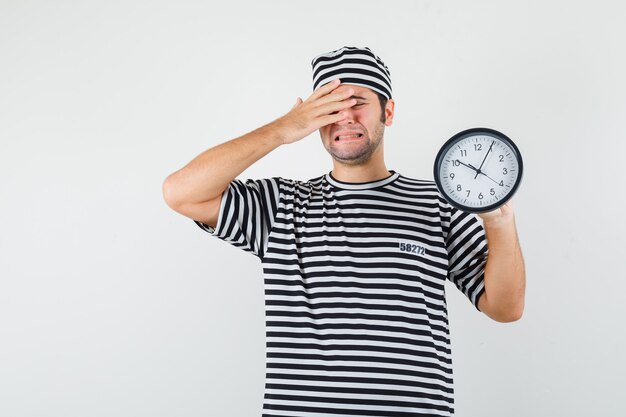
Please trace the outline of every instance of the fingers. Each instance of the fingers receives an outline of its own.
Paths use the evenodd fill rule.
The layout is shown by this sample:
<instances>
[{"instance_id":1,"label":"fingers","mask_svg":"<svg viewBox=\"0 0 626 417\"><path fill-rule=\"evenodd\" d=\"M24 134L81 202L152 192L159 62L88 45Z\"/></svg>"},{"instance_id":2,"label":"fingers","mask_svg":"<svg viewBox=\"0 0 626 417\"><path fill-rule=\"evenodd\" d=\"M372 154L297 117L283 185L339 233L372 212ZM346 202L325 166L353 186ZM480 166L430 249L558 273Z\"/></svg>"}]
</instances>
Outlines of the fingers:
<instances>
[{"instance_id":1,"label":"fingers","mask_svg":"<svg viewBox=\"0 0 626 417\"><path fill-rule=\"evenodd\" d=\"M349 88L342 91L335 91L321 98L316 101L316 105L321 106L331 102L336 102L344 100L350 97L354 94L354 88Z\"/></svg>"},{"instance_id":2,"label":"fingers","mask_svg":"<svg viewBox=\"0 0 626 417\"><path fill-rule=\"evenodd\" d=\"M331 124L336 123L342 120L346 117L346 114L341 112L336 112L331 114L323 116L322 116L318 118L321 124L321 126L325 126Z\"/></svg>"},{"instance_id":3,"label":"fingers","mask_svg":"<svg viewBox=\"0 0 626 417\"><path fill-rule=\"evenodd\" d=\"M345 99L347 100L335 101L329 102L319 106L317 109L318 115L334 114L344 109L351 107L355 105L357 101L356 99Z\"/></svg>"},{"instance_id":4,"label":"fingers","mask_svg":"<svg viewBox=\"0 0 626 417\"><path fill-rule=\"evenodd\" d=\"M325 95L331 91L335 88L340 85L340 79L336 79L332 81L331 81L315 90L307 100L313 100Z\"/></svg>"},{"instance_id":5,"label":"fingers","mask_svg":"<svg viewBox=\"0 0 626 417\"><path fill-rule=\"evenodd\" d=\"M302 117L306 120L310 120L312 128L318 129L322 126L338 122L346 118L347 114L341 110L354 106L358 101L355 99L349 99L354 93L354 89L348 87L343 91L333 91L342 84L338 78L323 85L317 89L307 99L303 101L299 98L294 108L303 103L305 103L300 112Z\"/></svg>"}]
</instances>

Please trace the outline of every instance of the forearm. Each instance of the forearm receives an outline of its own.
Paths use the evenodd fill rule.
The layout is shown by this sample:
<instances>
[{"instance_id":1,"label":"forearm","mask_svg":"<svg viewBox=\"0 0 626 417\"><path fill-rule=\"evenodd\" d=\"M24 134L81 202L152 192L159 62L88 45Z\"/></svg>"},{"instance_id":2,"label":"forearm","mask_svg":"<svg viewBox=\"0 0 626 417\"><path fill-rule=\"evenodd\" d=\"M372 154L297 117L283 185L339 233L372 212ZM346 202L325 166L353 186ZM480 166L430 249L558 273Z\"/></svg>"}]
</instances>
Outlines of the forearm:
<instances>
[{"instance_id":1,"label":"forearm","mask_svg":"<svg viewBox=\"0 0 626 417\"><path fill-rule=\"evenodd\" d=\"M339 80L334 80L315 90L308 99L303 101L298 97L296 103L288 113L271 122L244 135L226 142L204 151L185 166L167 177L163 184L164 198L170 207L191 206L209 202L219 196L237 176L254 163L282 144L288 144L300 140L324 126L343 120L347 116L341 110L353 106L355 101L347 99L354 93L351 88L339 93L333 93L339 85Z\"/></svg>"},{"instance_id":2,"label":"forearm","mask_svg":"<svg viewBox=\"0 0 626 417\"><path fill-rule=\"evenodd\" d=\"M182 168L168 176L163 185L163 190L166 201L172 206L184 203L200 203L218 197L228 186L232 180L257 161L275 149L283 143L282 130L276 122L271 122L246 134L215 146L201 153Z\"/></svg>"},{"instance_id":3,"label":"forearm","mask_svg":"<svg viewBox=\"0 0 626 417\"><path fill-rule=\"evenodd\" d=\"M514 217L494 222L485 222L484 224L488 245L488 258L485 270L485 303L488 307L489 314L495 319L501 321L513 321L519 319L523 313L525 293L525 268L514 219Z\"/></svg>"}]
</instances>

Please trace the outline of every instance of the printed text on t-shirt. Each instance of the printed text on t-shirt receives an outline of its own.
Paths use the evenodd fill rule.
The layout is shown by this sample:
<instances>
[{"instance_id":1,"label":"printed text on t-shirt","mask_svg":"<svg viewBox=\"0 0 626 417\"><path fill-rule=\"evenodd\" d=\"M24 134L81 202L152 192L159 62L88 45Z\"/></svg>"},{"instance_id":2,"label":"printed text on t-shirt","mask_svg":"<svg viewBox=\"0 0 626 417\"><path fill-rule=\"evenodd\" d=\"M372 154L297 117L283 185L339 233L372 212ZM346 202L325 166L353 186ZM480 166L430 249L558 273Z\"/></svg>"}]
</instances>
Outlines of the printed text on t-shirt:
<instances>
[{"instance_id":1,"label":"printed text on t-shirt","mask_svg":"<svg viewBox=\"0 0 626 417\"><path fill-rule=\"evenodd\" d=\"M425 247L414 244L402 242L399 242L399 246L400 250L405 252L418 254L419 255L424 255L425 253Z\"/></svg>"}]
</instances>

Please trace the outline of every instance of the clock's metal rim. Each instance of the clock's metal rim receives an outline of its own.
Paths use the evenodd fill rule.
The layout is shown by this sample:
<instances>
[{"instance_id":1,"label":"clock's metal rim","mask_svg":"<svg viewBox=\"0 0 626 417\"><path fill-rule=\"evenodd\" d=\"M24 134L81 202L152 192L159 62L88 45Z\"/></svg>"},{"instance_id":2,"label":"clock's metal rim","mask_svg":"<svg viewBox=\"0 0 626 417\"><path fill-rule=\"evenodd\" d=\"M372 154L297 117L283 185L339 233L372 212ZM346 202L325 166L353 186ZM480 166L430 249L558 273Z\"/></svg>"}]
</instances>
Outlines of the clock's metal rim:
<instances>
[{"instance_id":1,"label":"clock's metal rim","mask_svg":"<svg viewBox=\"0 0 626 417\"><path fill-rule=\"evenodd\" d=\"M438 188L450 205L467 212L476 213L481 213L490 211L505 204L516 192L522 179L523 171L523 162L521 154L518 148L514 142L504 134L496 130L489 128L483 128L479 127L464 130L456 134L445 142L439 151L435 159L434 170L434 178ZM484 134L494 136L501 140L511 147L515 153L517 159L519 163L518 176L512 188L506 196L501 200L494 204L480 208L476 207L465 206L455 201L451 197L445 190L439 178L439 172L441 165L443 155L455 144L468 136L475 136L480 134Z\"/></svg>"}]
</instances>

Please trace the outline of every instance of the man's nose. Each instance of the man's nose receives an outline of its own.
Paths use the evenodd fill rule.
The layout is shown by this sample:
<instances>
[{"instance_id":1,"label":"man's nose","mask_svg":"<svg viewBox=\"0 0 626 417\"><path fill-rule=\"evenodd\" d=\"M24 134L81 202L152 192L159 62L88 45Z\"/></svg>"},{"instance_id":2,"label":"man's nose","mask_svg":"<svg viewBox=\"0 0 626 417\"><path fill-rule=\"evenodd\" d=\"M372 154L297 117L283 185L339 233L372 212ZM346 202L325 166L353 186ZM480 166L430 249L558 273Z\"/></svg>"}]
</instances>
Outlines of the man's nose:
<instances>
[{"instance_id":1,"label":"man's nose","mask_svg":"<svg viewBox=\"0 0 626 417\"><path fill-rule=\"evenodd\" d=\"M351 124L354 123L353 116L352 112L349 110L343 110L342 113L345 117L341 120L337 122L336 123L336 124L341 125Z\"/></svg>"}]
</instances>

